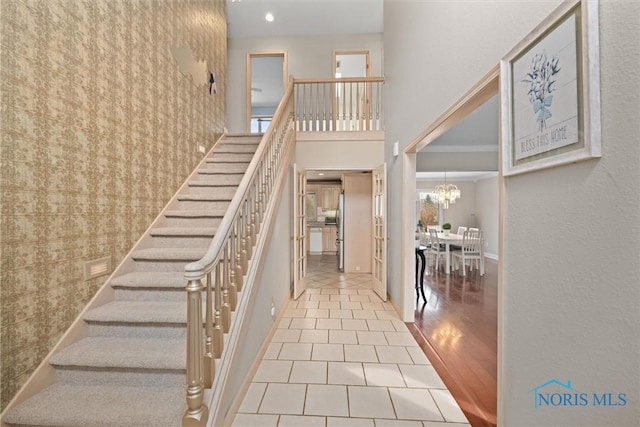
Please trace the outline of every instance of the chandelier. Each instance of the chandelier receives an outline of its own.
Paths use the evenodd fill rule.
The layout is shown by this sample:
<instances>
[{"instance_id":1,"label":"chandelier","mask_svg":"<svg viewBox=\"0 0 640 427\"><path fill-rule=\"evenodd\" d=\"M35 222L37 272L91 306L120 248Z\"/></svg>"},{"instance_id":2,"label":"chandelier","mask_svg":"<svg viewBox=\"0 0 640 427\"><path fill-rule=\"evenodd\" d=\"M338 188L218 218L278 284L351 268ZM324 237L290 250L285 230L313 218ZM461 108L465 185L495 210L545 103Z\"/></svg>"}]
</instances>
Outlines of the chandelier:
<instances>
[{"instance_id":1,"label":"chandelier","mask_svg":"<svg viewBox=\"0 0 640 427\"><path fill-rule=\"evenodd\" d=\"M444 209L448 209L449 205L455 203L455 200L460 198L461 192L455 184L447 184L446 177L446 171L445 174L445 183L437 185L434 189L434 192L437 198L438 203L442 205Z\"/></svg>"}]
</instances>

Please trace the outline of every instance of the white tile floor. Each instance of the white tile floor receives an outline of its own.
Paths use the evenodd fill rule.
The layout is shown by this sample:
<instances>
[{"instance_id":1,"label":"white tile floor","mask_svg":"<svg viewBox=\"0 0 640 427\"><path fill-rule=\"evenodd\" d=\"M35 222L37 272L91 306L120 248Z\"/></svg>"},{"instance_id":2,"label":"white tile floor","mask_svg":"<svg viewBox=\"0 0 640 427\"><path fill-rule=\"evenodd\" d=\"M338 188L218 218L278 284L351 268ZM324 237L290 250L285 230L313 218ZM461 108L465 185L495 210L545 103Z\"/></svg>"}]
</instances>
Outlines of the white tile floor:
<instances>
[{"instance_id":1,"label":"white tile floor","mask_svg":"<svg viewBox=\"0 0 640 427\"><path fill-rule=\"evenodd\" d=\"M371 276L367 274L344 274L337 271L335 257L311 256L308 263L307 289L298 301L291 300L234 420L233 426L324 426L376 426L456 427L469 426L468 421L434 369L390 304L382 301L371 289Z\"/></svg>"}]
</instances>

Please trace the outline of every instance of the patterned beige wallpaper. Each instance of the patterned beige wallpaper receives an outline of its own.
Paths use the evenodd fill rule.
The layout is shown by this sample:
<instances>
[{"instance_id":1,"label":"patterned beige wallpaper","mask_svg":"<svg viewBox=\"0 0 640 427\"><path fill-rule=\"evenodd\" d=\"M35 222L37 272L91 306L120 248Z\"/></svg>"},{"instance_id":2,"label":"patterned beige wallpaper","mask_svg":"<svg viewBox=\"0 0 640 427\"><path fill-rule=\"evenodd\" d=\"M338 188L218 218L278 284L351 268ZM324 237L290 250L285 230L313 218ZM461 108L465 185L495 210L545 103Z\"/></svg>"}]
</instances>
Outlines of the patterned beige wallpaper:
<instances>
[{"instance_id":1,"label":"patterned beige wallpaper","mask_svg":"<svg viewBox=\"0 0 640 427\"><path fill-rule=\"evenodd\" d=\"M224 0L0 0L0 90L1 94L0 209L1 407L4 407L106 279L83 280L83 262L109 255L116 266L202 157L196 150L198 143L209 148L223 130L225 110L226 30L226 8ZM190 47L198 60L207 60L208 68L217 74L218 95L209 95L208 85L195 86L190 76L182 75L169 49L174 45Z\"/></svg>"}]
</instances>

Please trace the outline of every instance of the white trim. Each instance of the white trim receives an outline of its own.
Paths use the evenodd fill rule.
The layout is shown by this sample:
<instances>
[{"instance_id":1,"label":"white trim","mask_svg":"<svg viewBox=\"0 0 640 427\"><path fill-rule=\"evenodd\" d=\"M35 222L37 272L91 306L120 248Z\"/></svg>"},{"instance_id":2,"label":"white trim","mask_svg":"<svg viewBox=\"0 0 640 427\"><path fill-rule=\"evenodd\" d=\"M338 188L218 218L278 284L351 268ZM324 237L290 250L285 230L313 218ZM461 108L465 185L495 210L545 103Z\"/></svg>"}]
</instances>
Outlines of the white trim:
<instances>
[{"instance_id":1,"label":"white trim","mask_svg":"<svg viewBox=\"0 0 640 427\"><path fill-rule=\"evenodd\" d=\"M484 257L489 259L497 261L499 260L499 256L497 254L485 253L484 252Z\"/></svg>"},{"instance_id":2,"label":"white trim","mask_svg":"<svg viewBox=\"0 0 640 427\"><path fill-rule=\"evenodd\" d=\"M414 308L415 254L415 228L416 220L415 216L416 202L416 180L415 175L417 158L416 153L409 153L405 151L403 154L402 165L403 176L402 179L402 202L403 212L402 216L401 255L401 282L402 286L401 295L402 310L401 317L404 322L415 322Z\"/></svg>"},{"instance_id":3,"label":"white trim","mask_svg":"<svg viewBox=\"0 0 640 427\"><path fill-rule=\"evenodd\" d=\"M444 145L428 146L421 152L435 153L462 152L466 153L473 152L498 152L499 145Z\"/></svg>"}]
</instances>

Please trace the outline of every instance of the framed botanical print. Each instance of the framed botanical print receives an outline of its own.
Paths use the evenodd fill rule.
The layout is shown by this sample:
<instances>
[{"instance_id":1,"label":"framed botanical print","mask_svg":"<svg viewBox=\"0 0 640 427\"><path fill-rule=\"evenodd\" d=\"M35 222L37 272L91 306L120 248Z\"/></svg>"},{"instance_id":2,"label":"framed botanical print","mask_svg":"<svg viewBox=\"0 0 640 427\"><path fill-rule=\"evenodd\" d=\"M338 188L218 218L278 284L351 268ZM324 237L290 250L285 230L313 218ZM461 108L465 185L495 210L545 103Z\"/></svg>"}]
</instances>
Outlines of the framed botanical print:
<instances>
[{"instance_id":1,"label":"framed botanical print","mask_svg":"<svg viewBox=\"0 0 640 427\"><path fill-rule=\"evenodd\" d=\"M598 2L594 0L567 0L506 55L501 61L502 143L502 174L508 176L601 156L600 135L600 98L599 81Z\"/></svg>"}]
</instances>

